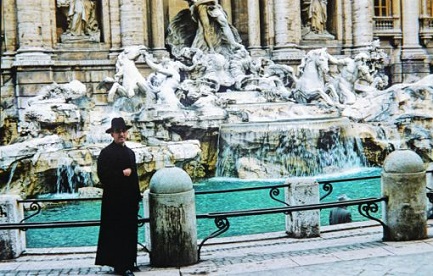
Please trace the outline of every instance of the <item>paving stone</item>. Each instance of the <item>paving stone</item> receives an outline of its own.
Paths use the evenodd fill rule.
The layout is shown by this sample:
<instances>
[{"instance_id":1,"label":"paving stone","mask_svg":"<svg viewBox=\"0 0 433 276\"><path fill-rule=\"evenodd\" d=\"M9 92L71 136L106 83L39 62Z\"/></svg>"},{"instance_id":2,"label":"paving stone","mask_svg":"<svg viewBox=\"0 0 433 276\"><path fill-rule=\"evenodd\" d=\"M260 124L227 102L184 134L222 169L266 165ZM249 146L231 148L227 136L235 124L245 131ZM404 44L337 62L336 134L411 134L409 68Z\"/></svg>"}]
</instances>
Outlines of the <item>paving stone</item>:
<instances>
[{"instance_id":1,"label":"paving stone","mask_svg":"<svg viewBox=\"0 0 433 276\"><path fill-rule=\"evenodd\" d=\"M319 238L305 239L298 239L288 238L282 233L276 233L241 237L237 242L235 238L216 239L202 247L200 263L185 267L161 268L150 267L148 252L139 251L138 260L140 271L136 275L160 276L183 275L285 275L369 275L432 275L433 267L433 225L429 225L429 238L424 240L403 242L382 242L382 226L366 227L356 229L352 226L346 230L341 226L330 232L323 232ZM90 248L36 249L31 249L18 258L6 261L0 261L0 275L100 275L114 275L111 267L94 265L95 247Z\"/></svg>"}]
</instances>

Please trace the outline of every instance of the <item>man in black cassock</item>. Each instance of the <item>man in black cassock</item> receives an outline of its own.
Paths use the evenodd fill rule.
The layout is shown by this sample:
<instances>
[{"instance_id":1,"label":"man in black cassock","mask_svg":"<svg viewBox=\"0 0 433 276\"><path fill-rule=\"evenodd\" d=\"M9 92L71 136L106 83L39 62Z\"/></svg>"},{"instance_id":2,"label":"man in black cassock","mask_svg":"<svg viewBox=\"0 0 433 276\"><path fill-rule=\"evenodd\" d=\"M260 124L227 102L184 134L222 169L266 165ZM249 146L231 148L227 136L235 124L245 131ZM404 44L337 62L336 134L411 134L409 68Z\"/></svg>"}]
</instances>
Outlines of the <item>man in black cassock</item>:
<instances>
[{"instance_id":1,"label":"man in black cassock","mask_svg":"<svg viewBox=\"0 0 433 276\"><path fill-rule=\"evenodd\" d=\"M116 274L127 275L134 275L133 271L137 256L138 228L138 216L139 202L141 198L137 170L135 155L133 151L125 145L128 133L128 129L132 126L127 126L122 117L112 119L111 126L106 132L111 134L113 138L113 142L101 150L97 163L97 172L103 188L103 193L101 209L101 221L95 265L105 265L113 267Z\"/></svg>"}]
</instances>

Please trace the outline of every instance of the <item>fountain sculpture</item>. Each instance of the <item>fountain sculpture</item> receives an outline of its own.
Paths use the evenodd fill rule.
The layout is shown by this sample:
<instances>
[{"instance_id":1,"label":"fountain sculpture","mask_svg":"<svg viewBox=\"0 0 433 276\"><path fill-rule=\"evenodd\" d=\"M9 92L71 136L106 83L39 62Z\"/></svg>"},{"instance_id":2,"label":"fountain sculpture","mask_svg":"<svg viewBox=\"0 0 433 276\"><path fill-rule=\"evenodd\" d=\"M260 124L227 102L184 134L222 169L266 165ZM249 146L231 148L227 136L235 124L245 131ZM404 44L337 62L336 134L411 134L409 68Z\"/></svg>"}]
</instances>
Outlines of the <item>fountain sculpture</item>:
<instances>
[{"instance_id":1,"label":"fountain sculpture","mask_svg":"<svg viewBox=\"0 0 433 276\"><path fill-rule=\"evenodd\" d=\"M228 23L220 6L214 1L206 1L213 13L203 14L200 7L190 0L190 8L180 12L172 21L167 31L167 43L170 57L157 58L143 45L126 47L117 57L116 74L102 79L98 89L108 95L106 106L95 105L84 85L77 79L65 85L52 84L42 89L38 95L24 103L18 128L19 133L9 144L0 146L0 191L30 196L46 193L74 191L83 186L98 185L95 164L99 150L111 140L104 132L112 117L123 116L132 126L129 145L136 152L142 188L146 187L153 172L169 163L181 167L189 173L193 179L219 175L246 178L267 178L309 175L340 170L349 166L381 165L386 155L396 148L408 147L417 152L427 162L433 162L433 139L431 130L433 125L433 74L412 83L399 84L388 87L388 80L382 69L387 57L375 42L352 57L337 58L328 53L326 47L306 52L299 67L275 63L267 57L253 58L240 42L236 29ZM152 72L144 75L137 67L137 63L146 64Z\"/></svg>"}]
</instances>

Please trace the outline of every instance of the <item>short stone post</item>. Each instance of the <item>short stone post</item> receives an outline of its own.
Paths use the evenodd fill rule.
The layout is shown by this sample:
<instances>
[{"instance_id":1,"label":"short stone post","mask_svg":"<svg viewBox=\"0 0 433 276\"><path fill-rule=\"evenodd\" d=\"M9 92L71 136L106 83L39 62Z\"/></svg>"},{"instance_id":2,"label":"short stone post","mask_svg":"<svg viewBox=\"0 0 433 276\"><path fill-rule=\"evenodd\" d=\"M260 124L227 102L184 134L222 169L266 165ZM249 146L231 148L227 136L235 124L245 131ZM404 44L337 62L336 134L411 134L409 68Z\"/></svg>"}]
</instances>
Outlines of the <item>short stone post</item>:
<instances>
[{"instance_id":1,"label":"short stone post","mask_svg":"<svg viewBox=\"0 0 433 276\"><path fill-rule=\"evenodd\" d=\"M388 202L383 204L383 220L388 229L384 233L384 240L393 241L402 241L415 240L427 238L426 207L427 202L426 191L426 171L422 159L414 152L410 150L397 150L388 155L384 162L381 180L382 186L382 195L388 197Z\"/></svg>"},{"instance_id":2,"label":"short stone post","mask_svg":"<svg viewBox=\"0 0 433 276\"><path fill-rule=\"evenodd\" d=\"M21 255L25 248L26 241L24 232L18 229L13 229L11 230L0 230L0 260L4 260L9 259L16 258ZM0 224L7 223L17 223L23 219L23 210L17 201L22 199L15 195L0 195Z\"/></svg>"},{"instance_id":3,"label":"short stone post","mask_svg":"<svg viewBox=\"0 0 433 276\"><path fill-rule=\"evenodd\" d=\"M167 167L157 171L150 180L149 199L150 236L151 240L150 265L158 267L176 267L190 265L198 262L197 233L195 203L195 193L193 189L192 181L188 174L180 168L174 167Z\"/></svg>"},{"instance_id":4,"label":"short stone post","mask_svg":"<svg viewBox=\"0 0 433 276\"><path fill-rule=\"evenodd\" d=\"M311 210L309 211L293 212L286 216L286 232L290 237L299 238L308 238L320 236L320 210ZM319 203L319 192L318 183L312 178L289 178L286 183L288 186L286 194L286 202L291 206L307 205Z\"/></svg>"}]
</instances>

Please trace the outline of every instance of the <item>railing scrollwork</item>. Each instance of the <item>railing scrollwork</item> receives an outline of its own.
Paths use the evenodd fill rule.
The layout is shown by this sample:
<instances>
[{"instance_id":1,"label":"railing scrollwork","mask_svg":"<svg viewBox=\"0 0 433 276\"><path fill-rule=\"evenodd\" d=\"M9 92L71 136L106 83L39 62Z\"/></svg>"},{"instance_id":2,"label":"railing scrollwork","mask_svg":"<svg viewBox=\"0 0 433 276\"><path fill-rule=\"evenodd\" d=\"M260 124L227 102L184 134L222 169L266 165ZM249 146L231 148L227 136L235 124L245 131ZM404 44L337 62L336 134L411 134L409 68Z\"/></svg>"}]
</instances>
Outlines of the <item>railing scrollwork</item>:
<instances>
[{"instance_id":1,"label":"railing scrollwork","mask_svg":"<svg viewBox=\"0 0 433 276\"><path fill-rule=\"evenodd\" d=\"M275 187L270 189L269 195L273 200L281 203L287 206L291 206L288 203L277 198L280 194L280 192L279 188ZM289 214L289 212L285 212L285 214Z\"/></svg>"},{"instance_id":2,"label":"railing scrollwork","mask_svg":"<svg viewBox=\"0 0 433 276\"><path fill-rule=\"evenodd\" d=\"M371 220L377 221L378 222L382 225L384 232L384 240L387 240L389 232L388 226L383 222L379 219L371 215L371 213L376 213L379 211L379 207L377 203L378 202L368 202L366 203L362 203L358 205L358 210L361 215ZM385 201L387 201L386 198Z\"/></svg>"},{"instance_id":3,"label":"railing scrollwork","mask_svg":"<svg viewBox=\"0 0 433 276\"><path fill-rule=\"evenodd\" d=\"M41 212L41 205L36 201L32 201L29 207L29 208L31 211L35 211L32 214L22 219L19 223L22 223L27 220L35 216ZM20 230L26 231L27 229L28 228L23 228Z\"/></svg>"},{"instance_id":4,"label":"railing scrollwork","mask_svg":"<svg viewBox=\"0 0 433 276\"><path fill-rule=\"evenodd\" d=\"M217 216L219 217L215 217L214 221L216 226L217 226L218 230L217 230L212 233L207 237L203 239L198 248L198 257L200 260L200 257L201 249L205 242L210 239L219 236L224 233L229 229L230 225L229 221L228 221L227 217L221 216Z\"/></svg>"},{"instance_id":5,"label":"railing scrollwork","mask_svg":"<svg viewBox=\"0 0 433 276\"><path fill-rule=\"evenodd\" d=\"M333 192L333 185L329 182L324 182L322 188L326 193L327 194L325 194L320 197L320 201L327 197L328 196Z\"/></svg>"}]
</instances>

